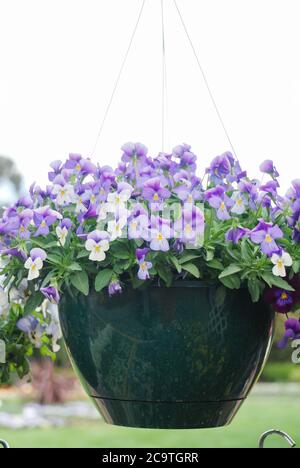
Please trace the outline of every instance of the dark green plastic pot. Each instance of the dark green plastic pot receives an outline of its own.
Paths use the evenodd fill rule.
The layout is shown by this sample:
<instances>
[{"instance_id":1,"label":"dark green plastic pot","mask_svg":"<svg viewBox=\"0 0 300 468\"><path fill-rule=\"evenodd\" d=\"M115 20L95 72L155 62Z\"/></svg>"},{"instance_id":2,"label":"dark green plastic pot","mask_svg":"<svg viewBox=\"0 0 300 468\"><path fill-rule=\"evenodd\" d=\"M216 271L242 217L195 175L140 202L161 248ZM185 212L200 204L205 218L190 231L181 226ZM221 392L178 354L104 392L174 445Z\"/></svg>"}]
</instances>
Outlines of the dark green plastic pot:
<instances>
[{"instance_id":1,"label":"dark green plastic pot","mask_svg":"<svg viewBox=\"0 0 300 468\"><path fill-rule=\"evenodd\" d=\"M110 298L105 294L92 293L87 297L81 295L76 298L64 294L60 308L60 316L65 341L74 366L84 387L97 406L106 422L117 425L148 428L207 428L224 426L230 423L261 373L270 349L273 335L274 315L264 302L253 304L246 288L233 291L217 286L208 286L200 282L182 282L170 288L152 287L142 290L127 289L120 295Z\"/></svg>"}]
</instances>

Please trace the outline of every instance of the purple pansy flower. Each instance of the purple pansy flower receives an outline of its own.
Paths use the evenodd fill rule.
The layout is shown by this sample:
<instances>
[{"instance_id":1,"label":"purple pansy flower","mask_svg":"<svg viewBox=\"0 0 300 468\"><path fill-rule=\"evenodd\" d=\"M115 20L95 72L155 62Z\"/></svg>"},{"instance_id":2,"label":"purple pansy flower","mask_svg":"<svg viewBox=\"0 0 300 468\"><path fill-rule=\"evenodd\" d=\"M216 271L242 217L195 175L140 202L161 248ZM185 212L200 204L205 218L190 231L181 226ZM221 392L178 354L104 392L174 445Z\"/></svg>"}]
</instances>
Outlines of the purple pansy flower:
<instances>
[{"instance_id":1,"label":"purple pansy flower","mask_svg":"<svg viewBox=\"0 0 300 468\"><path fill-rule=\"evenodd\" d=\"M167 182L163 181L160 177L155 177L145 182L143 192L142 194L143 198L153 203L153 204L158 203L160 203L165 200L169 198L170 198L171 194L170 190L169 190L165 187Z\"/></svg>"},{"instance_id":2,"label":"purple pansy flower","mask_svg":"<svg viewBox=\"0 0 300 468\"><path fill-rule=\"evenodd\" d=\"M234 201L232 200L226 195L225 190L222 186L218 186L214 188L209 190L205 193L205 197L211 207L215 208L217 215L218 219L223 221L231 219L231 217L228 210L234 205Z\"/></svg>"},{"instance_id":3,"label":"purple pansy flower","mask_svg":"<svg viewBox=\"0 0 300 468\"><path fill-rule=\"evenodd\" d=\"M173 189L173 192L177 194L178 198L183 202L192 203L201 199L201 192L202 190L201 183L198 179L197 182L186 181L184 184L178 186Z\"/></svg>"},{"instance_id":4,"label":"purple pansy flower","mask_svg":"<svg viewBox=\"0 0 300 468\"><path fill-rule=\"evenodd\" d=\"M278 178L279 176L277 169L276 169L272 160L265 160L260 166L260 171L263 173L271 175L274 178Z\"/></svg>"},{"instance_id":5,"label":"purple pansy flower","mask_svg":"<svg viewBox=\"0 0 300 468\"><path fill-rule=\"evenodd\" d=\"M209 169L207 171L210 175L210 179L215 183L222 183L223 180L231 173L233 157L231 153L228 152L216 157L212 162Z\"/></svg>"},{"instance_id":6,"label":"purple pansy flower","mask_svg":"<svg viewBox=\"0 0 300 468\"><path fill-rule=\"evenodd\" d=\"M272 180L268 182L260 187L260 190L263 192L269 193L273 196L276 196L277 194L278 189L280 186L277 180Z\"/></svg>"},{"instance_id":7,"label":"purple pansy flower","mask_svg":"<svg viewBox=\"0 0 300 468\"><path fill-rule=\"evenodd\" d=\"M58 291L55 287L51 286L47 287L45 287L40 289L41 292L51 303L58 304L60 300L60 296Z\"/></svg>"},{"instance_id":8,"label":"purple pansy flower","mask_svg":"<svg viewBox=\"0 0 300 468\"><path fill-rule=\"evenodd\" d=\"M300 282L298 277L294 277L289 283L295 291L287 291L283 289L275 287L266 290L264 297L265 301L271 305L275 312L282 314L286 314L290 313L300 300Z\"/></svg>"},{"instance_id":9,"label":"purple pansy flower","mask_svg":"<svg viewBox=\"0 0 300 468\"><path fill-rule=\"evenodd\" d=\"M195 243L198 237L204 235L205 222L204 215L201 209L193 205L189 205L187 204L183 210L181 218L175 222L174 226L177 236L182 242L189 243Z\"/></svg>"},{"instance_id":10,"label":"purple pansy flower","mask_svg":"<svg viewBox=\"0 0 300 468\"><path fill-rule=\"evenodd\" d=\"M143 249L137 249L136 251L136 255L139 266L138 277L139 279L144 281L150 279L150 275L149 271L152 267L153 265L152 263L147 261L146 257L151 249L145 248Z\"/></svg>"},{"instance_id":11,"label":"purple pansy flower","mask_svg":"<svg viewBox=\"0 0 300 468\"><path fill-rule=\"evenodd\" d=\"M261 245L261 249L264 254L271 256L275 253L279 253L280 249L275 241L283 237L283 233L281 229L276 225L269 224L262 220L254 230L252 231L250 236L253 243Z\"/></svg>"},{"instance_id":12,"label":"purple pansy flower","mask_svg":"<svg viewBox=\"0 0 300 468\"><path fill-rule=\"evenodd\" d=\"M30 209L24 209L19 215L20 224L19 229L19 234L21 239L29 239L31 235L29 228L30 225L33 217L33 211Z\"/></svg>"},{"instance_id":13,"label":"purple pansy flower","mask_svg":"<svg viewBox=\"0 0 300 468\"><path fill-rule=\"evenodd\" d=\"M122 292L122 288L119 281L118 280L114 280L109 284L108 291L110 296L116 295L117 294L121 294Z\"/></svg>"},{"instance_id":14,"label":"purple pansy flower","mask_svg":"<svg viewBox=\"0 0 300 468\"><path fill-rule=\"evenodd\" d=\"M69 159L65 164L65 168L73 171L78 174L84 176L95 173L97 170L96 166L88 159L84 159L81 155L74 154L70 154Z\"/></svg>"},{"instance_id":15,"label":"purple pansy flower","mask_svg":"<svg viewBox=\"0 0 300 468\"><path fill-rule=\"evenodd\" d=\"M16 247L17 248L14 248L4 249L0 251L1 255L7 256L8 255L19 258L23 261L26 261L27 257L25 253L20 249Z\"/></svg>"},{"instance_id":16,"label":"purple pansy flower","mask_svg":"<svg viewBox=\"0 0 300 468\"><path fill-rule=\"evenodd\" d=\"M16 206L18 208L23 207L21 208L31 209L33 207L33 203L31 198L27 196L23 196L25 197L22 197L17 201Z\"/></svg>"},{"instance_id":17,"label":"purple pansy flower","mask_svg":"<svg viewBox=\"0 0 300 468\"><path fill-rule=\"evenodd\" d=\"M239 241L250 234L251 231L248 229L241 227L236 227L238 228L233 228L228 231L226 235L226 238L227 242L233 242L234 244L238 244Z\"/></svg>"},{"instance_id":18,"label":"purple pansy flower","mask_svg":"<svg viewBox=\"0 0 300 468\"><path fill-rule=\"evenodd\" d=\"M42 338L44 334L45 330L45 329L36 318L30 315L21 319L17 322L17 328L21 331L28 334L29 339L33 345L37 348L40 348L42 344Z\"/></svg>"},{"instance_id":19,"label":"purple pansy flower","mask_svg":"<svg viewBox=\"0 0 300 468\"><path fill-rule=\"evenodd\" d=\"M61 173L62 167L62 161L58 160L54 160L50 165L50 167L54 170L48 173L48 177L49 181L53 182L54 179Z\"/></svg>"},{"instance_id":20,"label":"purple pansy flower","mask_svg":"<svg viewBox=\"0 0 300 468\"><path fill-rule=\"evenodd\" d=\"M34 235L35 237L42 236L46 236L50 233L49 227L55 223L58 220L62 218L62 215L56 211L52 210L49 206L45 206L37 209L34 211L33 218L36 227L38 228Z\"/></svg>"},{"instance_id":21,"label":"purple pansy flower","mask_svg":"<svg viewBox=\"0 0 300 468\"><path fill-rule=\"evenodd\" d=\"M300 179L297 179L293 181L292 184L294 192L296 198L300 198Z\"/></svg>"},{"instance_id":22,"label":"purple pansy flower","mask_svg":"<svg viewBox=\"0 0 300 468\"><path fill-rule=\"evenodd\" d=\"M93 203L89 203L86 211L80 215L78 217L80 221L98 217L97 206L92 204Z\"/></svg>"},{"instance_id":23,"label":"purple pansy flower","mask_svg":"<svg viewBox=\"0 0 300 468\"><path fill-rule=\"evenodd\" d=\"M291 318L286 321L285 326L286 331L283 338L278 344L278 348L283 349L287 346L289 341L300 340L300 322L295 319Z\"/></svg>"},{"instance_id":24,"label":"purple pansy flower","mask_svg":"<svg viewBox=\"0 0 300 468\"><path fill-rule=\"evenodd\" d=\"M144 160L147 156L148 150L146 146L140 143L128 143L124 145L121 148L123 152L122 161L125 162L130 162L135 159L140 159Z\"/></svg>"}]
</instances>

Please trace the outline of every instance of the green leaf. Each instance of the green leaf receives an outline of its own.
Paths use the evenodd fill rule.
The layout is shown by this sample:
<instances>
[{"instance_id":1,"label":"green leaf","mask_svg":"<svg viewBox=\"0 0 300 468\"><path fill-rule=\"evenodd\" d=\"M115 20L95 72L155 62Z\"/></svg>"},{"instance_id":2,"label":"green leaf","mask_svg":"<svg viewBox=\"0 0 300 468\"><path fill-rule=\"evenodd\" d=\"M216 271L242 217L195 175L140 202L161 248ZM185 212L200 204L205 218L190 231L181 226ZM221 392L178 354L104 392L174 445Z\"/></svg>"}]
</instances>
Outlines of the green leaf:
<instances>
[{"instance_id":1,"label":"green leaf","mask_svg":"<svg viewBox=\"0 0 300 468\"><path fill-rule=\"evenodd\" d=\"M206 256L206 260L207 262L211 262L214 259L215 251L214 249L209 249L208 251L207 249Z\"/></svg>"},{"instance_id":2,"label":"green leaf","mask_svg":"<svg viewBox=\"0 0 300 468\"><path fill-rule=\"evenodd\" d=\"M192 263L189 263L182 265L182 269L188 272L192 275L198 279L199 279L201 275L199 269Z\"/></svg>"},{"instance_id":3,"label":"green leaf","mask_svg":"<svg viewBox=\"0 0 300 468\"><path fill-rule=\"evenodd\" d=\"M42 293L38 292L37 292L32 295L29 298L26 303L24 310L24 315L29 315L35 312L38 307L40 307L45 298Z\"/></svg>"},{"instance_id":4,"label":"green leaf","mask_svg":"<svg viewBox=\"0 0 300 468\"><path fill-rule=\"evenodd\" d=\"M84 271L80 271L82 272L74 273L70 278L71 284L80 292L86 296L88 296L89 292L89 279L87 273Z\"/></svg>"},{"instance_id":5,"label":"green leaf","mask_svg":"<svg viewBox=\"0 0 300 468\"><path fill-rule=\"evenodd\" d=\"M67 267L68 270L73 271L82 271L82 268L79 263L75 262L73 263Z\"/></svg>"},{"instance_id":6,"label":"green leaf","mask_svg":"<svg viewBox=\"0 0 300 468\"><path fill-rule=\"evenodd\" d=\"M242 271L242 267L239 267L241 266L234 264L232 264L228 267L220 274L219 279L226 278L226 277L234 275L239 272Z\"/></svg>"},{"instance_id":7,"label":"green leaf","mask_svg":"<svg viewBox=\"0 0 300 468\"><path fill-rule=\"evenodd\" d=\"M44 241L40 239L39 240L35 239L32 239L31 241L33 245L36 245L41 248L46 249L50 249L56 247L57 247L58 244L57 241Z\"/></svg>"},{"instance_id":8,"label":"green leaf","mask_svg":"<svg viewBox=\"0 0 300 468\"><path fill-rule=\"evenodd\" d=\"M256 280L257 279L250 278L248 281L248 286L249 292L251 296L253 302L256 303L259 301L261 294L261 288L260 281Z\"/></svg>"},{"instance_id":9,"label":"green leaf","mask_svg":"<svg viewBox=\"0 0 300 468\"><path fill-rule=\"evenodd\" d=\"M179 274L182 272L182 268L178 260L175 256L170 256L170 260L176 269Z\"/></svg>"},{"instance_id":10,"label":"green leaf","mask_svg":"<svg viewBox=\"0 0 300 468\"><path fill-rule=\"evenodd\" d=\"M207 266L210 268L223 271L224 270L224 266L219 260L215 259L212 260L208 262L207 261Z\"/></svg>"},{"instance_id":11,"label":"green leaf","mask_svg":"<svg viewBox=\"0 0 300 468\"><path fill-rule=\"evenodd\" d=\"M279 288L284 290L292 292L296 290L286 281L283 278L274 276L272 273L265 273L261 275L263 279L269 286L270 287L275 286Z\"/></svg>"},{"instance_id":12,"label":"green leaf","mask_svg":"<svg viewBox=\"0 0 300 468\"><path fill-rule=\"evenodd\" d=\"M300 262L298 261L294 261L293 266L294 267L292 267L295 274L298 274L300 270Z\"/></svg>"},{"instance_id":13,"label":"green leaf","mask_svg":"<svg viewBox=\"0 0 300 468\"><path fill-rule=\"evenodd\" d=\"M241 281L239 277L236 275L233 275L221 278L220 279L220 280L224 286L230 289L240 289L241 285Z\"/></svg>"},{"instance_id":14,"label":"green leaf","mask_svg":"<svg viewBox=\"0 0 300 468\"><path fill-rule=\"evenodd\" d=\"M173 280L173 276L171 270L167 268L163 265L162 264L160 265L156 265L156 269L158 274L163 281L165 282L167 286L171 286Z\"/></svg>"},{"instance_id":15,"label":"green leaf","mask_svg":"<svg viewBox=\"0 0 300 468\"><path fill-rule=\"evenodd\" d=\"M101 270L97 275L95 281L95 290L98 292L102 291L104 288L108 286L112 278L113 274L113 270L109 269L103 269L105 270Z\"/></svg>"},{"instance_id":16,"label":"green leaf","mask_svg":"<svg viewBox=\"0 0 300 468\"><path fill-rule=\"evenodd\" d=\"M217 306L220 307L224 306L224 303L226 298L227 292L225 287L221 286L217 289L216 293L215 300Z\"/></svg>"},{"instance_id":17,"label":"green leaf","mask_svg":"<svg viewBox=\"0 0 300 468\"><path fill-rule=\"evenodd\" d=\"M244 260L249 261L252 259L252 250L247 239L243 239L241 243L241 250L242 256Z\"/></svg>"},{"instance_id":18,"label":"green leaf","mask_svg":"<svg viewBox=\"0 0 300 468\"><path fill-rule=\"evenodd\" d=\"M77 256L77 260L78 259L84 258L89 256L91 254L88 251L84 250L82 250L82 252L81 250Z\"/></svg>"},{"instance_id":19,"label":"green leaf","mask_svg":"<svg viewBox=\"0 0 300 468\"><path fill-rule=\"evenodd\" d=\"M54 254L48 254L47 257L46 261L50 261L48 262L53 263L59 265L60 265L63 259L63 258L58 255Z\"/></svg>"},{"instance_id":20,"label":"green leaf","mask_svg":"<svg viewBox=\"0 0 300 468\"><path fill-rule=\"evenodd\" d=\"M119 245L115 245L111 248L111 252L114 257L118 259L125 260L129 259L130 258L130 254L126 246L127 245L121 244L117 244Z\"/></svg>"},{"instance_id":21,"label":"green leaf","mask_svg":"<svg viewBox=\"0 0 300 468\"><path fill-rule=\"evenodd\" d=\"M199 258L201 256L199 255L198 255L190 253L186 253L182 255L182 256L179 260L179 264L181 265L185 263L187 263L191 261Z\"/></svg>"},{"instance_id":22,"label":"green leaf","mask_svg":"<svg viewBox=\"0 0 300 468\"><path fill-rule=\"evenodd\" d=\"M48 285L51 281L52 277L56 276L54 275L56 274L52 271L50 271L45 277L43 281L41 286L42 288Z\"/></svg>"}]
</instances>

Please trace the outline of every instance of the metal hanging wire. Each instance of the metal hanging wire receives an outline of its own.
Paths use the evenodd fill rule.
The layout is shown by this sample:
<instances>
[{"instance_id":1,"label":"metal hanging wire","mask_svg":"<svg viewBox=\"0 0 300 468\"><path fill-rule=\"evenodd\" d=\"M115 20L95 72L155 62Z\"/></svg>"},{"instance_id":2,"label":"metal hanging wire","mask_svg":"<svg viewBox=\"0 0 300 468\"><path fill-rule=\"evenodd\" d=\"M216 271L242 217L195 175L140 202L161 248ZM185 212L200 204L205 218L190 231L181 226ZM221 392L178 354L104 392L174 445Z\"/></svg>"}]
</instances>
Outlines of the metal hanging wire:
<instances>
[{"instance_id":1,"label":"metal hanging wire","mask_svg":"<svg viewBox=\"0 0 300 468\"><path fill-rule=\"evenodd\" d=\"M178 4L177 0L173 0L175 7L177 11L185 33L192 50L197 62L200 71L206 87L210 97L218 118L223 129L225 133L226 137L235 156L238 159L236 151L231 138L227 129L220 110L218 106L213 92L209 84L207 77L196 50L196 48L189 33L188 29Z\"/></svg>"},{"instance_id":2,"label":"metal hanging wire","mask_svg":"<svg viewBox=\"0 0 300 468\"><path fill-rule=\"evenodd\" d=\"M162 140L161 147L163 153L165 150L166 137L167 127L167 103L168 99L167 86L167 73L166 50L166 46L165 23L165 19L164 0L160 0L161 2L161 12L162 34L162 111L161 115L162 121Z\"/></svg>"},{"instance_id":3,"label":"metal hanging wire","mask_svg":"<svg viewBox=\"0 0 300 468\"><path fill-rule=\"evenodd\" d=\"M105 110L104 116L97 136L95 143L91 152L91 156L93 156L97 148L100 139L102 135L105 124L115 96L118 89L119 84L130 52L137 32L145 6L146 0L143 0L141 7L139 11L138 17L134 27L133 32L130 38L129 44L122 62L115 84L113 88L112 94Z\"/></svg>"},{"instance_id":4,"label":"metal hanging wire","mask_svg":"<svg viewBox=\"0 0 300 468\"><path fill-rule=\"evenodd\" d=\"M165 148L166 133L167 127L167 102L168 98L167 87L167 71L165 25L165 11L164 0L160 0L161 4L162 41L162 106L161 117L162 121L161 142L162 151L164 152ZM238 159L236 151L222 116L211 88L209 84L207 76L201 63L195 47L180 9L178 5L177 0L173 0L175 7L177 11L185 33L194 55L206 87L210 97L218 118L226 136L233 153L236 157ZM112 93L105 111L104 115L95 143L91 152L91 156L94 155L103 132L104 127L115 96L118 89L121 78L138 29L145 6L146 0L143 0L139 11L137 20L134 27L133 32L130 38L129 44L122 62Z\"/></svg>"}]
</instances>

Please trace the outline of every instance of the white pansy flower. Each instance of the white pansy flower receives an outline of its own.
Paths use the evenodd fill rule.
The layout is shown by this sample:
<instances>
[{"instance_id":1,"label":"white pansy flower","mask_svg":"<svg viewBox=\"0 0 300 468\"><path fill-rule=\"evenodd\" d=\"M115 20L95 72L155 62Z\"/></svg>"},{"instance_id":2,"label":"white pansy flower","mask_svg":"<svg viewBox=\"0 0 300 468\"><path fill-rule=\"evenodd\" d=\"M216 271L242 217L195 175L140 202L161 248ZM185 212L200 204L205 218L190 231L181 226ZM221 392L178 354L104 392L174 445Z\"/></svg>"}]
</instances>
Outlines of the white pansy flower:
<instances>
[{"instance_id":1,"label":"white pansy flower","mask_svg":"<svg viewBox=\"0 0 300 468\"><path fill-rule=\"evenodd\" d=\"M43 261L39 258L33 260L30 258L29 257L25 263L25 268L29 270L28 277L28 281L38 278L40 274L40 271L43 267Z\"/></svg>"},{"instance_id":2,"label":"white pansy flower","mask_svg":"<svg viewBox=\"0 0 300 468\"><path fill-rule=\"evenodd\" d=\"M237 192L233 194L232 199L234 201L234 205L231 210L231 212L239 215L244 214L246 210L247 202L244 196L244 195L239 192Z\"/></svg>"},{"instance_id":3,"label":"white pansy flower","mask_svg":"<svg viewBox=\"0 0 300 468\"><path fill-rule=\"evenodd\" d=\"M47 312L51 317L51 321L46 330L47 335L51 335L53 352L56 353L60 350L60 347L57 342L63 337L59 319L58 306L54 304L48 302L47 307Z\"/></svg>"},{"instance_id":4,"label":"white pansy flower","mask_svg":"<svg viewBox=\"0 0 300 468\"><path fill-rule=\"evenodd\" d=\"M274 265L273 270L272 269L274 276L282 277L286 277L286 267L291 267L293 263L293 261L291 257L288 253L283 253L281 256L277 254L273 254L271 260Z\"/></svg>"},{"instance_id":5,"label":"white pansy flower","mask_svg":"<svg viewBox=\"0 0 300 468\"><path fill-rule=\"evenodd\" d=\"M117 192L113 193L109 193L107 199L107 212L118 214L127 211L126 203L127 203L131 196L131 194L130 190L124 190L119 193Z\"/></svg>"},{"instance_id":6,"label":"white pansy flower","mask_svg":"<svg viewBox=\"0 0 300 468\"><path fill-rule=\"evenodd\" d=\"M82 195L78 195L76 199L76 205L75 212L78 214L86 211L86 206L84 205L84 201L85 201Z\"/></svg>"},{"instance_id":7,"label":"white pansy flower","mask_svg":"<svg viewBox=\"0 0 300 468\"><path fill-rule=\"evenodd\" d=\"M90 233L86 242L85 245L86 250L90 252L89 259L92 261L96 261L100 262L106 259L106 253L109 249L109 244L108 237L109 237L107 233L103 231L97 231Z\"/></svg>"},{"instance_id":8,"label":"white pansy flower","mask_svg":"<svg viewBox=\"0 0 300 468\"><path fill-rule=\"evenodd\" d=\"M75 195L73 186L69 184L65 184L64 186L59 185L55 185L53 189L53 194L56 195L56 200L57 204L61 206L73 203L75 200Z\"/></svg>"},{"instance_id":9,"label":"white pansy flower","mask_svg":"<svg viewBox=\"0 0 300 468\"><path fill-rule=\"evenodd\" d=\"M46 253L43 249L36 248L31 250L30 255L30 256L26 261L24 265L25 268L29 270L28 277L28 281L38 278L40 274L40 271L43 267L43 261L47 258L47 254Z\"/></svg>"},{"instance_id":10,"label":"white pansy flower","mask_svg":"<svg viewBox=\"0 0 300 468\"><path fill-rule=\"evenodd\" d=\"M28 281L25 279L23 279L19 285L17 289L16 287L11 288L10 293L10 300L11 302L15 302L24 301L28 292Z\"/></svg>"},{"instance_id":11,"label":"white pansy flower","mask_svg":"<svg viewBox=\"0 0 300 468\"><path fill-rule=\"evenodd\" d=\"M64 247L68 234L68 230L66 226L62 227L58 226L56 228L56 234L59 240L59 244L63 247Z\"/></svg>"},{"instance_id":12,"label":"white pansy flower","mask_svg":"<svg viewBox=\"0 0 300 468\"><path fill-rule=\"evenodd\" d=\"M100 206L99 212L98 215L98 222L105 221L107 218L108 212L108 208L107 204L103 203Z\"/></svg>"},{"instance_id":13,"label":"white pansy flower","mask_svg":"<svg viewBox=\"0 0 300 468\"><path fill-rule=\"evenodd\" d=\"M8 294L1 286L0 288L0 317L2 316L6 317L9 311L9 299Z\"/></svg>"},{"instance_id":14,"label":"white pansy flower","mask_svg":"<svg viewBox=\"0 0 300 468\"><path fill-rule=\"evenodd\" d=\"M117 220L113 220L108 222L108 227L107 229L110 234L110 237L111 241L112 241L118 238L122 237L124 227L127 225L127 219L124 217Z\"/></svg>"}]
</instances>

